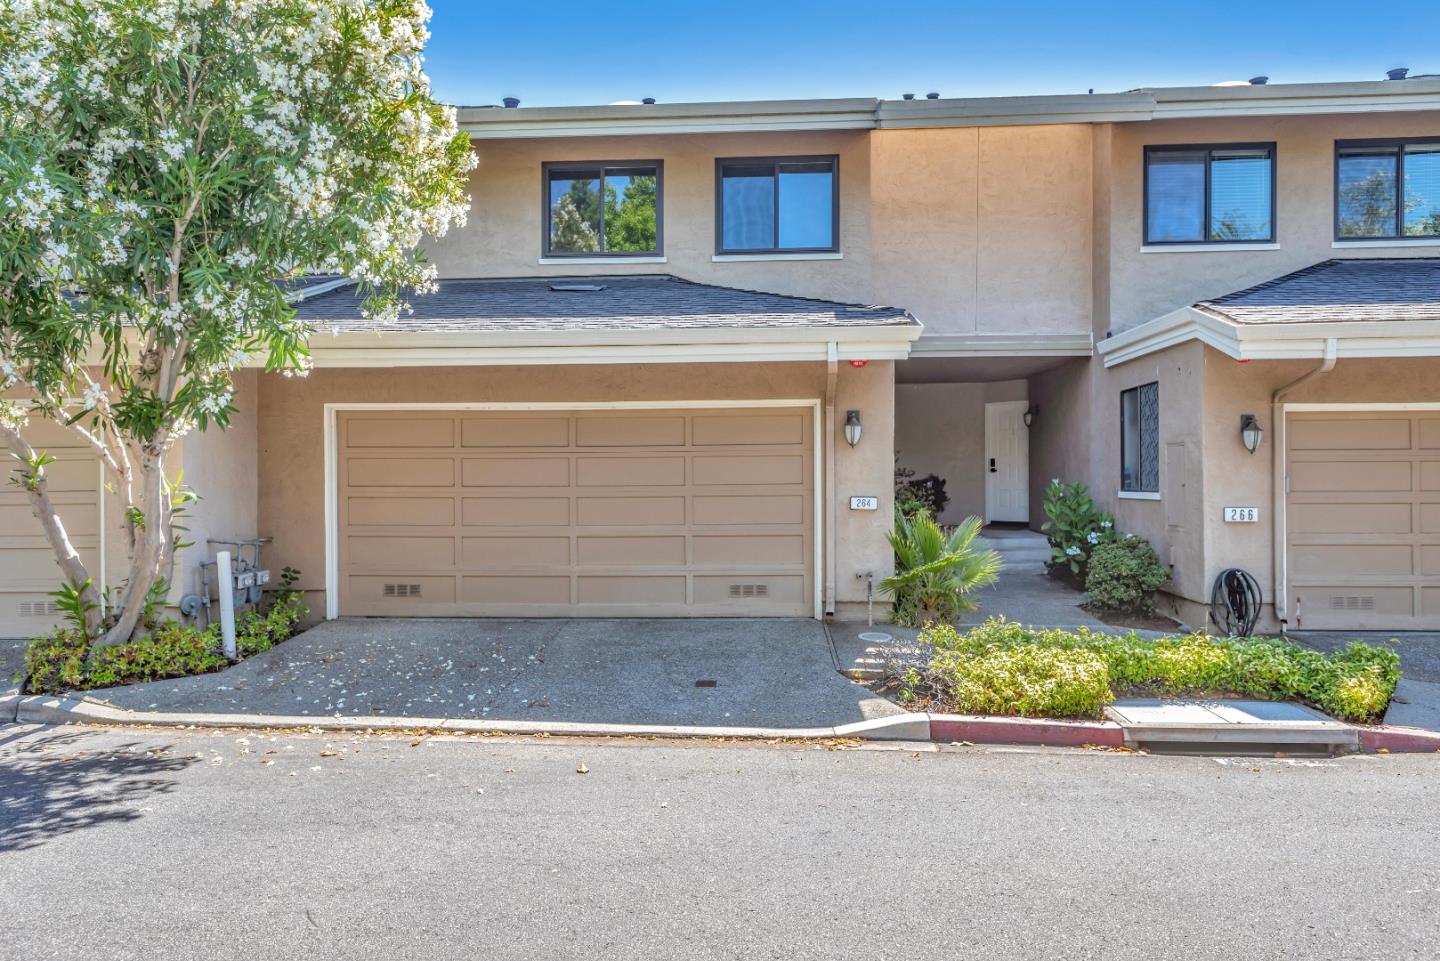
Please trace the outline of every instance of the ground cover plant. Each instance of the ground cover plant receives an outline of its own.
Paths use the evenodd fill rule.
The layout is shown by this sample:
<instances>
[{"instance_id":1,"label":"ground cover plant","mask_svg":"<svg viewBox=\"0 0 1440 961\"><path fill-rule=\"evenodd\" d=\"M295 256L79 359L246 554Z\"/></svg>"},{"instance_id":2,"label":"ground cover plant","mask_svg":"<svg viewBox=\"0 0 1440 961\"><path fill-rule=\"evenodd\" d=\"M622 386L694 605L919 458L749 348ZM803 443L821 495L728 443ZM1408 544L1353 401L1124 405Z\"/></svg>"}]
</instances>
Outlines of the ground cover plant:
<instances>
[{"instance_id":1,"label":"ground cover plant","mask_svg":"<svg viewBox=\"0 0 1440 961\"><path fill-rule=\"evenodd\" d=\"M1099 718L1105 706L1119 696L1235 696L1303 702L1337 718L1360 723L1380 720L1400 678L1399 657L1393 650L1356 641L1341 652L1327 655L1281 639L1212 637L1199 634L1148 640L1133 633L1118 635L1028 627L1001 619L962 632L949 625L932 624L922 631L919 664L903 670L900 698L918 707L957 713L1067 718Z\"/></svg>"}]
</instances>

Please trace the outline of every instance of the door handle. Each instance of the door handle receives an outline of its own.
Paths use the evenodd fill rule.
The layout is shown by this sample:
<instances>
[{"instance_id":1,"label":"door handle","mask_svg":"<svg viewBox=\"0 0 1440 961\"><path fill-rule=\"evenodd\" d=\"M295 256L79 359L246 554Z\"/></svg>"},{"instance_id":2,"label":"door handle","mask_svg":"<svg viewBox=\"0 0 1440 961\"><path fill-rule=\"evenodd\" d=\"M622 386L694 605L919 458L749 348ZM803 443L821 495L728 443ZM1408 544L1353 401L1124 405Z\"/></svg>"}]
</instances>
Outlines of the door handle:
<instances>
[{"instance_id":1,"label":"door handle","mask_svg":"<svg viewBox=\"0 0 1440 961\"><path fill-rule=\"evenodd\" d=\"M989 460L989 471L992 473L998 472L996 464L996 459L992 457Z\"/></svg>"}]
</instances>

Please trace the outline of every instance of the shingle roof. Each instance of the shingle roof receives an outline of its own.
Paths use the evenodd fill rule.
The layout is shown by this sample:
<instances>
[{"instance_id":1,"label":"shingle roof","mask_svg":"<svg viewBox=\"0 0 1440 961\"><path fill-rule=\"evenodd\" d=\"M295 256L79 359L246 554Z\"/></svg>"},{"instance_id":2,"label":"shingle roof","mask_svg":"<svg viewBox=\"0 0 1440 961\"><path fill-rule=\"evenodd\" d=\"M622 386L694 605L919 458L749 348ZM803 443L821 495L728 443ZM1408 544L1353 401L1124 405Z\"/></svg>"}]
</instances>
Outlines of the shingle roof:
<instances>
[{"instance_id":1,"label":"shingle roof","mask_svg":"<svg viewBox=\"0 0 1440 961\"><path fill-rule=\"evenodd\" d=\"M498 279L440 280L438 292L411 298L414 312L389 325L362 318L356 289L350 284L305 300L296 307L300 316L318 328L341 332L383 330L405 332L514 332L593 330L606 331L752 327L779 328L904 326L917 323L904 309L855 305L701 284L666 275L635 275Z\"/></svg>"},{"instance_id":2,"label":"shingle roof","mask_svg":"<svg viewBox=\"0 0 1440 961\"><path fill-rule=\"evenodd\" d=\"M1196 308L1239 324L1277 324L1440 320L1440 258L1328 260L1241 291L1196 304Z\"/></svg>"}]
</instances>

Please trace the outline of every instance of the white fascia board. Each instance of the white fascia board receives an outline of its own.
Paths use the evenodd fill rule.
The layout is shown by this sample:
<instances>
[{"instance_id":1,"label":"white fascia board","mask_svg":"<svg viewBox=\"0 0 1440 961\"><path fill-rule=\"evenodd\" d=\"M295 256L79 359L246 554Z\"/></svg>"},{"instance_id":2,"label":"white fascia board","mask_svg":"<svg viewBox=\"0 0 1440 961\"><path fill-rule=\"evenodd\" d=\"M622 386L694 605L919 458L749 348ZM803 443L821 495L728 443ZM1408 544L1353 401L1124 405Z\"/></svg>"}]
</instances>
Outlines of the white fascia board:
<instances>
[{"instance_id":1,"label":"white fascia board","mask_svg":"<svg viewBox=\"0 0 1440 961\"><path fill-rule=\"evenodd\" d=\"M1440 356L1440 321L1354 322L1341 323L1235 324L1193 307L1186 307L1101 341L1096 348L1110 368L1188 341L1198 340L1237 360L1323 359L1327 341L1337 341L1336 357L1367 358Z\"/></svg>"},{"instance_id":2,"label":"white fascia board","mask_svg":"<svg viewBox=\"0 0 1440 961\"><path fill-rule=\"evenodd\" d=\"M828 344L837 344L841 359L905 359L922 328L917 323L903 326L806 328L702 329L693 331L525 332L469 332L427 333L419 332L314 334L309 346L315 366L358 366L362 367L545 364L728 362L767 360L824 360Z\"/></svg>"},{"instance_id":3,"label":"white fascia board","mask_svg":"<svg viewBox=\"0 0 1440 961\"><path fill-rule=\"evenodd\" d=\"M878 101L870 98L810 100L528 108L461 108L458 112L459 127L476 140L485 139L802 130L871 129L876 125L875 112Z\"/></svg>"},{"instance_id":4,"label":"white fascia board","mask_svg":"<svg viewBox=\"0 0 1440 961\"><path fill-rule=\"evenodd\" d=\"M1215 116L1259 116L1431 110L1440 109L1440 78L1417 78L1412 80L1217 87L1162 88L1151 91L1155 100L1154 119L1189 118Z\"/></svg>"},{"instance_id":5,"label":"white fascia board","mask_svg":"<svg viewBox=\"0 0 1440 961\"><path fill-rule=\"evenodd\" d=\"M1237 359L1241 358L1240 349L1235 337L1234 325L1190 307L1184 307L1100 341L1096 345L1096 352L1102 356L1106 367L1113 367L1191 340L1199 340Z\"/></svg>"},{"instance_id":6,"label":"white fascia board","mask_svg":"<svg viewBox=\"0 0 1440 961\"><path fill-rule=\"evenodd\" d=\"M922 338L914 343L911 353L912 357L1072 356L1091 356L1094 351L1093 338L1089 333L1081 334L987 335L934 336Z\"/></svg>"},{"instance_id":7,"label":"white fascia board","mask_svg":"<svg viewBox=\"0 0 1440 961\"><path fill-rule=\"evenodd\" d=\"M1155 101L1150 92L1132 93L914 100L882 101L877 111L878 125L882 128L951 127L1141 121L1151 119Z\"/></svg>"}]
</instances>

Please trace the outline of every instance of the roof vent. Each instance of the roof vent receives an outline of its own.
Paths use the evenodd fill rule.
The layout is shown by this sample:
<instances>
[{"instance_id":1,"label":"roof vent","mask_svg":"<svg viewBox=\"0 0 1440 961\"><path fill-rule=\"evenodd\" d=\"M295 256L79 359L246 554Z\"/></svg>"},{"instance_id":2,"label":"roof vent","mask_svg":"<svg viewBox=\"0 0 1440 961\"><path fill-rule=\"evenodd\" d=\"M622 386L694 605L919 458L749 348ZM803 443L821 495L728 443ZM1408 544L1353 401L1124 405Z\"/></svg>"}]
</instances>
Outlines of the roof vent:
<instances>
[{"instance_id":1,"label":"roof vent","mask_svg":"<svg viewBox=\"0 0 1440 961\"><path fill-rule=\"evenodd\" d=\"M642 104L647 105L656 105L656 98L652 97L646 97L641 99Z\"/></svg>"},{"instance_id":2,"label":"roof vent","mask_svg":"<svg viewBox=\"0 0 1440 961\"><path fill-rule=\"evenodd\" d=\"M606 290L608 285L598 284L571 283L559 283L548 286L550 290L556 292L596 292Z\"/></svg>"},{"instance_id":3,"label":"roof vent","mask_svg":"<svg viewBox=\"0 0 1440 961\"><path fill-rule=\"evenodd\" d=\"M1269 77L1265 75L1259 75L1249 79L1249 84L1255 86L1268 84Z\"/></svg>"},{"instance_id":4,"label":"roof vent","mask_svg":"<svg viewBox=\"0 0 1440 961\"><path fill-rule=\"evenodd\" d=\"M906 101L912 101L916 98L914 93L902 93L902 99Z\"/></svg>"},{"instance_id":5,"label":"roof vent","mask_svg":"<svg viewBox=\"0 0 1440 961\"><path fill-rule=\"evenodd\" d=\"M512 96L503 97L503 106L510 109L517 108L520 106L520 99Z\"/></svg>"},{"instance_id":6,"label":"roof vent","mask_svg":"<svg viewBox=\"0 0 1440 961\"><path fill-rule=\"evenodd\" d=\"M1407 78L1410 69L1406 67L1398 67L1387 70L1387 79L1392 80L1402 80Z\"/></svg>"},{"instance_id":7,"label":"roof vent","mask_svg":"<svg viewBox=\"0 0 1440 961\"><path fill-rule=\"evenodd\" d=\"M926 94L926 99L931 100L936 100L940 98L940 94L937 92L930 92Z\"/></svg>"}]
</instances>

